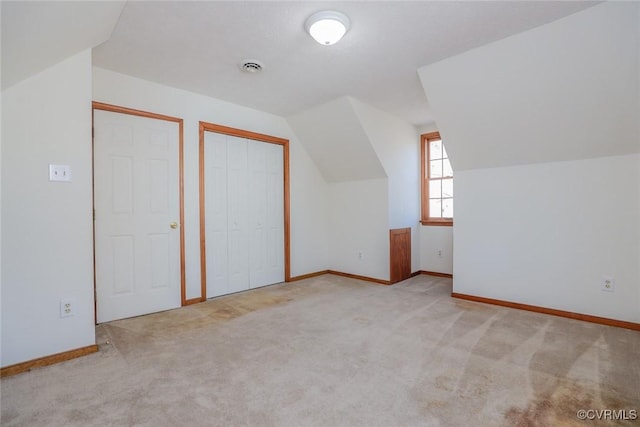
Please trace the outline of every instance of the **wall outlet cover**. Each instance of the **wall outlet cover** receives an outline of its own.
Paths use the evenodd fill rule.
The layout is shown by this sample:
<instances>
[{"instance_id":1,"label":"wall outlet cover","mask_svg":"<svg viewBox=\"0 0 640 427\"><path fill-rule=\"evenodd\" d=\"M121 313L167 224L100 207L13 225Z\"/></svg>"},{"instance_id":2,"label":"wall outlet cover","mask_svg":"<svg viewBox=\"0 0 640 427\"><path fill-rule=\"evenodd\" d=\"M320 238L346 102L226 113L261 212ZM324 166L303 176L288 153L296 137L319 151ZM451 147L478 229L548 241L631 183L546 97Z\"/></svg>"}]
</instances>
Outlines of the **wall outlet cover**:
<instances>
[{"instance_id":1,"label":"wall outlet cover","mask_svg":"<svg viewBox=\"0 0 640 427\"><path fill-rule=\"evenodd\" d=\"M603 291L610 292L614 292L615 288L615 282L613 278L608 276L603 276L601 284L601 290Z\"/></svg>"},{"instance_id":2,"label":"wall outlet cover","mask_svg":"<svg viewBox=\"0 0 640 427\"><path fill-rule=\"evenodd\" d=\"M75 314L75 302L71 299L64 299L60 300L60 318L64 318L74 316Z\"/></svg>"},{"instance_id":3,"label":"wall outlet cover","mask_svg":"<svg viewBox=\"0 0 640 427\"><path fill-rule=\"evenodd\" d=\"M71 182L71 170L69 165L61 165L49 164L49 181L67 182Z\"/></svg>"}]
</instances>

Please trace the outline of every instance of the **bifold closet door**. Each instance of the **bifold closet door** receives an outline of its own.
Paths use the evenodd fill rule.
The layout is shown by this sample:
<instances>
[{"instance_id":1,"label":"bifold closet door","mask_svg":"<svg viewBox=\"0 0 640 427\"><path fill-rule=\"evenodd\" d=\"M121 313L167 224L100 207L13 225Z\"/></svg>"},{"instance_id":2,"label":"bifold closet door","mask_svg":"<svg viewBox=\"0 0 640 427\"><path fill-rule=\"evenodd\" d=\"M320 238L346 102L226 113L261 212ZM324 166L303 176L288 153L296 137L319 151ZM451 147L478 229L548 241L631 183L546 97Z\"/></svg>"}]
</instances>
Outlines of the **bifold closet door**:
<instances>
[{"instance_id":1,"label":"bifold closet door","mask_svg":"<svg viewBox=\"0 0 640 427\"><path fill-rule=\"evenodd\" d=\"M278 145L205 131L204 157L205 197L205 234L207 298L217 296L284 281L284 218L283 185L283 147Z\"/></svg>"},{"instance_id":2,"label":"bifold closet door","mask_svg":"<svg viewBox=\"0 0 640 427\"><path fill-rule=\"evenodd\" d=\"M248 198L247 139L209 132L205 133L205 207L206 219L205 223L207 298L249 289L249 265Z\"/></svg>"},{"instance_id":3,"label":"bifold closet door","mask_svg":"<svg viewBox=\"0 0 640 427\"><path fill-rule=\"evenodd\" d=\"M250 141L248 146L250 179L249 193L251 238L250 253L250 287L254 288L284 281L284 202L283 169L283 147L279 145L259 142Z\"/></svg>"}]
</instances>

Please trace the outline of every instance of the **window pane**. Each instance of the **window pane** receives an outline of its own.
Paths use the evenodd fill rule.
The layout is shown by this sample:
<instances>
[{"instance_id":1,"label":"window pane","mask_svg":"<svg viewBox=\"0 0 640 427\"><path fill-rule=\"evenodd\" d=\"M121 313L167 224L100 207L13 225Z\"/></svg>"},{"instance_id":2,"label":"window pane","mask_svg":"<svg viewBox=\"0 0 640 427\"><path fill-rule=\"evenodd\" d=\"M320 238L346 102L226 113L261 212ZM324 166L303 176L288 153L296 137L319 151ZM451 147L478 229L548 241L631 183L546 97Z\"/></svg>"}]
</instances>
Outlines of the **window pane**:
<instances>
[{"instance_id":1,"label":"window pane","mask_svg":"<svg viewBox=\"0 0 640 427\"><path fill-rule=\"evenodd\" d=\"M453 199L442 199L442 203L443 217L448 218L453 218Z\"/></svg>"},{"instance_id":2,"label":"window pane","mask_svg":"<svg viewBox=\"0 0 640 427\"><path fill-rule=\"evenodd\" d=\"M453 197L453 179L443 179L442 181L441 179L442 187L442 197L449 198Z\"/></svg>"},{"instance_id":3,"label":"window pane","mask_svg":"<svg viewBox=\"0 0 640 427\"><path fill-rule=\"evenodd\" d=\"M443 172L442 170L443 175L441 176L453 176L453 173L450 162L448 159L444 159L446 160L443 160Z\"/></svg>"},{"instance_id":4,"label":"window pane","mask_svg":"<svg viewBox=\"0 0 640 427\"><path fill-rule=\"evenodd\" d=\"M431 180L429 183L429 197L432 198L438 198L438 199L442 197L441 182L440 180Z\"/></svg>"},{"instance_id":5,"label":"window pane","mask_svg":"<svg viewBox=\"0 0 640 427\"><path fill-rule=\"evenodd\" d=\"M429 202L429 216L433 218L441 218L442 216L442 200L440 199L430 199Z\"/></svg>"},{"instance_id":6,"label":"window pane","mask_svg":"<svg viewBox=\"0 0 640 427\"><path fill-rule=\"evenodd\" d=\"M422 204L427 203L428 210L428 215L423 217L424 220L430 218L437 222L445 219L448 226L448 220L453 218L453 169L448 158L448 154L445 148L443 140L436 133L423 136L421 150L423 152L424 172L426 176L422 177ZM424 216L427 212L423 212Z\"/></svg>"},{"instance_id":7,"label":"window pane","mask_svg":"<svg viewBox=\"0 0 640 427\"><path fill-rule=\"evenodd\" d=\"M442 177L442 160L433 160L431 161L430 162L430 177L433 178L438 178Z\"/></svg>"},{"instance_id":8,"label":"window pane","mask_svg":"<svg viewBox=\"0 0 640 427\"><path fill-rule=\"evenodd\" d=\"M440 140L429 141L430 147L429 151L430 159L430 160L439 159L443 158L442 157L442 141Z\"/></svg>"}]
</instances>

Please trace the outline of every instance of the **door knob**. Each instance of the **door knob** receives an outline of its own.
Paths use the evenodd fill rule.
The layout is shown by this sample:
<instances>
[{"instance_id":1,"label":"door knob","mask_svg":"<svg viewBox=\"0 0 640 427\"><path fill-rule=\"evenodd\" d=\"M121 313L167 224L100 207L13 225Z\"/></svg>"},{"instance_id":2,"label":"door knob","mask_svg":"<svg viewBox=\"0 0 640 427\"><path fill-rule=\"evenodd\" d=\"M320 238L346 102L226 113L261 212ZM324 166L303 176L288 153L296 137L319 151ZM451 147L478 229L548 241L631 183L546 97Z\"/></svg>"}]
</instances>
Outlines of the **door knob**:
<instances>
[{"instance_id":1,"label":"door knob","mask_svg":"<svg viewBox=\"0 0 640 427\"><path fill-rule=\"evenodd\" d=\"M178 227L178 223L174 221L175 222L172 222L171 221L170 226L172 229L176 229Z\"/></svg>"}]
</instances>

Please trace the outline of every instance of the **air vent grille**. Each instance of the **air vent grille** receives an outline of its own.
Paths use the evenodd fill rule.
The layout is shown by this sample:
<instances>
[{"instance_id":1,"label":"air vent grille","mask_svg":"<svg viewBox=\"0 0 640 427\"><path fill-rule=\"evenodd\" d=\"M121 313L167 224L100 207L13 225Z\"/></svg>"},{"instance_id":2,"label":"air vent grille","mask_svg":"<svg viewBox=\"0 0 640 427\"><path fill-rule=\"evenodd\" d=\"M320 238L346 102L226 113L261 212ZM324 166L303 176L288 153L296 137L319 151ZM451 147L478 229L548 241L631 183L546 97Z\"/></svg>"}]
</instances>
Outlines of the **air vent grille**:
<instances>
[{"instance_id":1,"label":"air vent grille","mask_svg":"<svg viewBox=\"0 0 640 427\"><path fill-rule=\"evenodd\" d=\"M256 60L245 60L241 65L242 72L243 71L249 73L257 73L262 71L263 69L263 64Z\"/></svg>"}]
</instances>

